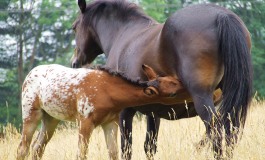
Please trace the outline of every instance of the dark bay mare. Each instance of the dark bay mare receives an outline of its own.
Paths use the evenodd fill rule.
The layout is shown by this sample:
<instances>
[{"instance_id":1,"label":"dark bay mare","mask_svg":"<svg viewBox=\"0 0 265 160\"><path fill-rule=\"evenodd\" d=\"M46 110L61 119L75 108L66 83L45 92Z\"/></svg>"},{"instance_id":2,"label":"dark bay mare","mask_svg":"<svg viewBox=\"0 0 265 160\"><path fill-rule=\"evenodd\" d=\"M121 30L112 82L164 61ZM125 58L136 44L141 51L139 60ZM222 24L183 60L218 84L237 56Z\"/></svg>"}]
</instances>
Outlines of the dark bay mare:
<instances>
[{"instance_id":1,"label":"dark bay mare","mask_svg":"<svg viewBox=\"0 0 265 160\"><path fill-rule=\"evenodd\" d=\"M146 64L152 66L161 76L168 75L178 77L185 89L178 90L175 101L175 105L168 106L159 104L155 104L143 106L137 106L123 110L120 116L120 123L122 139L122 157L126 159L131 159L132 127L132 119L137 110L147 115L147 131L145 145L145 151L148 157L152 158L156 151L157 136L159 128L160 118L171 119L177 119L191 117L199 115L205 125L208 137L213 144L215 158L219 159L225 156L232 156L231 151L225 154L222 145L222 140L226 140L227 151L232 150L234 145L238 139L239 132L244 126L251 100L252 92L252 68L250 51L251 45L250 35L242 20L234 13L224 8L211 4L194 5L179 10L168 18L165 23L161 24L149 17L135 4L124 1L114 1L108 0L94 1L87 5L85 0L79 0L78 3L81 13L73 25L73 29L76 33L76 46L77 56L72 62L72 67L78 67L82 65L89 64L100 54L104 53L107 57L106 66L113 70L126 73L128 77L135 79L140 78L146 81L146 78L141 71L141 64ZM220 100L221 102L220 107L217 109L214 104ZM188 108L185 107L185 102L188 102ZM224 127L225 134L221 131Z\"/></svg>"}]
</instances>

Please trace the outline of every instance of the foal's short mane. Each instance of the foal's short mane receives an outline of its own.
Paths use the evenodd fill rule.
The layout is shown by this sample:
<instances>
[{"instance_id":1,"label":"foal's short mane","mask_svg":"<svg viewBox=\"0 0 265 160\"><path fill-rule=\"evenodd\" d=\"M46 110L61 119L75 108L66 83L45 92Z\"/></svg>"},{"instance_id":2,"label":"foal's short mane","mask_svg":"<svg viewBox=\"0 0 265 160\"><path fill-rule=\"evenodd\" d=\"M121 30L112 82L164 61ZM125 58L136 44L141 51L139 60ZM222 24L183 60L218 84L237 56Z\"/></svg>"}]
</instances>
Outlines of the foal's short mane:
<instances>
[{"instance_id":1,"label":"foal's short mane","mask_svg":"<svg viewBox=\"0 0 265 160\"><path fill-rule=\"evenodd\" d=\"M109 68L105 66L93 66L95 67L91 67L94 69L104 71L110 74L110 75L119 77L132 84L135 85L142 87L148 87L147 82L148 81L140 81L140 78L138 78L135 80L132 79L127 76L126 75L125 73L116 71L112 71L111 68Z\"/></svg>"},{"instance_id":2,"label":"foal's short mane","mask_svg":"<svg viewBox=\"0 0 265 160\"><path fill-rule=\"evenodd\" d=\"M98 0L91 3L86 6L86 10L82 19L82 20L85 25L91 25L93 21L97 21L104 12L105 12L105 16L110 16L110 12L112 14L116 13L115 16L116 18L122 20L120 21L125 21L131 17L140 17L150 21L153 21L152 18L146 15L141 8L136 5L136 4L128 2L125 0L115 0L111 1L107 0ZM79 17L75 23L73 25L73 29L75 29L76 23L76 22L81 20L80 17Z\"/></svg>"}]
</instances>

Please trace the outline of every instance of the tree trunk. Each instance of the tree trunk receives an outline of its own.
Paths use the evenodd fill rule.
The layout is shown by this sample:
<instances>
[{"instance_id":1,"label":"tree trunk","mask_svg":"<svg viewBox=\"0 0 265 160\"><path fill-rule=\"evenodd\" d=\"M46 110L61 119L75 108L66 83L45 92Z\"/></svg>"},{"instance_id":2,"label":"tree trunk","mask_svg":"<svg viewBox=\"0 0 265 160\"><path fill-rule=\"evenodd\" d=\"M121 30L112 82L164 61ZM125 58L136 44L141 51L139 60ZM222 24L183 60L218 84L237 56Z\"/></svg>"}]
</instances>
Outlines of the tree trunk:
<instances>
[{"instance_id":1,"label":"tree trunk","mask_svg":"<svg viewBox=\"0 0 265 160\"><path fill-rule=\"evenodd\" d=\"M35 38L32 51L30 59L30 62L28 66L28 71L29 71L34 67L35 57L37 50L37 49L39 42L39 38L41 37L42 29L42 25L40 25L37 30L35 36Z\"/></svg>"},{"instance_id":2,"label":"tree trunk","mask_svg":"<svg viewBox=\"0 0 265 160\"><path fill-rule=\"evenodd\" d=\"M19 91L18 98L20 102L21 99L21 89L23 82L24 75L23 66L23 35L23 30L24 14L23 4L22 0L20 0L20 8L21 12L20 13L19 20L18 39L18 67L17 65L18 77ZM18 108L19 108L18 117L20 117L21 113L21 106L19 102Z\"/></svg>"}]
</instances>

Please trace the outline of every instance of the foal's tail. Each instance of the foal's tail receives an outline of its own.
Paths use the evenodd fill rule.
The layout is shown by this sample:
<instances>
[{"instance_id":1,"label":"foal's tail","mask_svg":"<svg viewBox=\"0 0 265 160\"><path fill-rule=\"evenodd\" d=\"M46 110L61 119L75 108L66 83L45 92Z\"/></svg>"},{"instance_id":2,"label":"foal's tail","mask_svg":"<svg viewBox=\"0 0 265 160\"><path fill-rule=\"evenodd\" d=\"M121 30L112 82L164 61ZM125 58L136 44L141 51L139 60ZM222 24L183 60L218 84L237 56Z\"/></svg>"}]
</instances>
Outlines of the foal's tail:
<instances>
[{"instance_id":1,"label":"foal's tail","mask_svg":"<svg viewBox=\"0 0 265 160\"><path fill-rule=\"evenodd\" d=\"M247 113L249 109L252 96L252 79L253 75L250 51L250 49L247 43L246 33L244 32L244 28L243 24L235 15L229 14L219 14L216 21L218 30L219 46L219 53L224 65L224 75L222 81L223 100L222 104L220 108L220 114L223 116L222 119L227 131L231 130L230 129L230 124L232 121L233 127L243 128L246 120Z\"/></svg>"}]
</instances>

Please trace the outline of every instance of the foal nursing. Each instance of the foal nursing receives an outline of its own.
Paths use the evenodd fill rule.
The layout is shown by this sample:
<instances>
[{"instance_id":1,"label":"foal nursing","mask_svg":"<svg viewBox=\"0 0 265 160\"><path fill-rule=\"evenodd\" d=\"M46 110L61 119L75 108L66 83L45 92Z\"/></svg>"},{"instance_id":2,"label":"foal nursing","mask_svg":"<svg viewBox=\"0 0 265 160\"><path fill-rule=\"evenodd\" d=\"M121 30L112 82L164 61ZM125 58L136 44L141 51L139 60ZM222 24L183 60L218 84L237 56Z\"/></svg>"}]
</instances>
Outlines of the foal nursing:
<instances>
[{"instance_id":1,"label":"foal nursing","mask_svg":"<svg viewBox=\"0 0 265 160\"><path fill-rule=\"evenodd\" d=\"M22 88L22 106L23 124L22 137L17 152L17 159L24 159L28 154L30 144L34 133L40 120L41 122L41 128L37 138L32 145L33 159L41 158L46 145L51 138L56 127L61 120L68 121L78 122L79 126L78 159L85 159L90 136L94 128L100 124L103 128L109 152L111 158L117 159L117 152L115 138L111 137L111 131L117 132L117 126L115 122L118 118L120 111L126 107L142 105L152 103L161 103L168 104L174 101L174 95L183 88L179 81L174 77L170 76L160 77L155 73L153 69L146 65L142 66L144 72L148 79L146 82L133 81L119 74L111 74L108 70L103 68L94 70L85 68L75 69L68 68L58 65L43 65L35 68L27 75Z\"/></svg>"}]
</instances>

